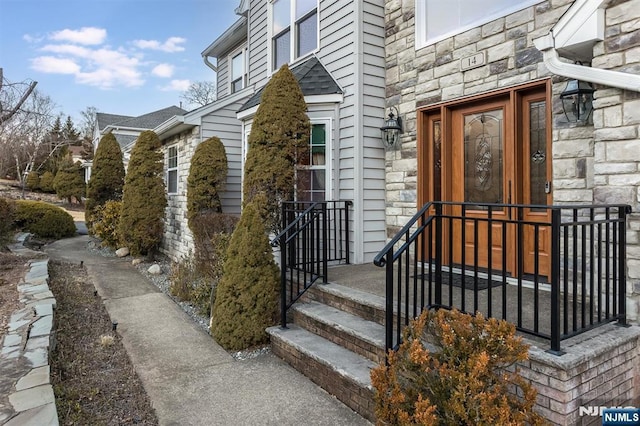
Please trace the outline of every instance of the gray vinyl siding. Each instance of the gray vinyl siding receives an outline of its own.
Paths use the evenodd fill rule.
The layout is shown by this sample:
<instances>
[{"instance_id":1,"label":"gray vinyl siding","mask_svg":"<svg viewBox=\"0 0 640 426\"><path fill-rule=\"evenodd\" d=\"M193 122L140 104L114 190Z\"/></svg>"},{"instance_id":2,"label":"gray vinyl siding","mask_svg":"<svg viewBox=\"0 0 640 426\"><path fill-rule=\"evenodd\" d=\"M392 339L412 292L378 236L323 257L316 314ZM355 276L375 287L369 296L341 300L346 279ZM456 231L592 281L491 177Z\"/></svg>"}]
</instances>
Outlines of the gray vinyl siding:
<instances>
[{"instance_id":1,"label":"gray vinyl siding","mask_svg":"<svg viewBox=\"0 0 640 426\"><path fill-rule=\"evenodd\" d=\"M236 214L240 214L241 196L242 154L242 146L241 123L236 117L237 110L241 107L244 101L231 104L225 107L215 111L203 117L201 130L202 134L202 141L215 135L222 141L227 155L228 169L227 182L225 191L222 196L223 211L226 213Z\"/></svg>"},{"instance_id":2,"label":"gray vinyl siding","mask_svg":"<svg viewBox=\"0 0 640 426\"><path fill-rule=\"evenodd\" d=\"M220 99L229 94L229 66L228 59L227 55L221 55L217 60L217 68L218 70L216 75L217 83L217 99Z\"/></svg>"},{"instance_id":3,"label":"gray vinyl siding","mask_svg":"<svg viewBox=\"0 0 640 426\"><path fill-rule=\"evenodd\" d=\"M379 128L383 124L385 95L384 10L384 0L368 0L357 2L350 0L321 0L319 11L320 50L315 54L343 90L343 102L336 105L309 105L309 115L323 118L334 117L332 123L333 199L353 200L354 204L351 227L355 262L369 262L386 243L385 222L385 152L381 141ZM252 0L249 16L249 83L259 90L267 81L271 74L267 53L270 41L267 22L268 0Z\"/></svg>"}]
</instances>

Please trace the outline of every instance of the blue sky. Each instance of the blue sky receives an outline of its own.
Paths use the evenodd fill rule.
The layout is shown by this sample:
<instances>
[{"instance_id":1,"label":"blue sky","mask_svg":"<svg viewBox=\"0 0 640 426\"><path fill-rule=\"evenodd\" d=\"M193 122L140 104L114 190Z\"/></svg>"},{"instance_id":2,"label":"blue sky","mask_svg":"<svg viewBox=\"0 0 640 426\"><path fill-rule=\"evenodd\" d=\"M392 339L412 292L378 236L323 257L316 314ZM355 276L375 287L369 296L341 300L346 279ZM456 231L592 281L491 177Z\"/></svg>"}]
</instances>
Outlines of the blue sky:
<instances>
[{"instance_id":1,"label":"blue sky","mask_svg":"<svg viewBox=\"0 0 640 426\"><path fill-rule=\"evenodd\" d=\"M240 4L238 0L0 0L0 65L4 70L4 77L12 82L36 79L38 90L51 97L65 116L70 115L78 125L81 111L93 105L101 112L135 116L173 105L179 105L180 95L192 81L213 81L215 74L203 63L200 53L238 18L233 11Z\"/></svg>"}]
</instances>

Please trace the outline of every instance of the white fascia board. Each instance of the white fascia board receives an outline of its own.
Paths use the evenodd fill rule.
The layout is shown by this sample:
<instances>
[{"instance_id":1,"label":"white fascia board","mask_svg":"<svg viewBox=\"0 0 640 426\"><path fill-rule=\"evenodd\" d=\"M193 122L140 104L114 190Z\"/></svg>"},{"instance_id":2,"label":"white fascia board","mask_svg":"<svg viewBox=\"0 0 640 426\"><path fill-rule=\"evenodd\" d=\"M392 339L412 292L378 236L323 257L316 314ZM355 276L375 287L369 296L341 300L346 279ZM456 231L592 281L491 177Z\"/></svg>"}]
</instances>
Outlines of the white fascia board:
<instances>
[{"instance_id":1,"label":"white fascia board","mask_svg":"<svg viewBox=\"0 0 640 426\"><path fill-rule=\"evenodd\" d=\"M201 118L213 112L221 109L251 96L254 92L254 87L251 85L239 91L215 101L188 113L184 117L184 122L188 124L201 125Z\"/></svg>"},{"instance_id":2,"label":"white fascia board","mask_svg":"<svg viewBox=\"0 0 640 426\"><path fill-rule=\"evenodd\" d=\"M126 131L140 133L149 129L143 128L137 128L124 126L112 125L107 125L101 132L102 136L113 131L117 131L128 132Z\"/></svg>"},{"instance_id":3,"label":"white fascia board","mask_svg":"<svg viewBox=\"0 0 640 426\"><path fill-rule=\"evenodd\" d=\"M586 41L602 41L604 38L604 12L601 8L605 0L576 0L573 4L558 21L553 27L551 31L555 40L555 48L568 48L572 45L582 43Z\"/></svg>"},{"instance_id":4,"label":"white fascia board","mask_svg":"<svg viewBox=\"0 0 640 426\"><path fill-rule=\"evenodd\" d=\"M303 97L307 105L319 104L342 103L344 98L343 94L328 94L326 95L312 95ZM257 111L259 104L246 110L237 113L237 118L240 120L245 120L249 118L254 116Z\"/></svg>"}]
</instances>

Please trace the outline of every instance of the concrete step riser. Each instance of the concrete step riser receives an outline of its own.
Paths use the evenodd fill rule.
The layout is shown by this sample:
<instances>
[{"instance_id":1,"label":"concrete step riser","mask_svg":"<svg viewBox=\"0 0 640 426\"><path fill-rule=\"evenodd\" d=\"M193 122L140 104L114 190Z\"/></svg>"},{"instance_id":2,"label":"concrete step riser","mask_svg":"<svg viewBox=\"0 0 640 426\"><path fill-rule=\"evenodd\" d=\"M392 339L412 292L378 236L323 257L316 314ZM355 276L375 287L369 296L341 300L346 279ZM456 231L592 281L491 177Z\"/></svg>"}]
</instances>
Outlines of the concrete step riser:
<instances>
[{"instance_id":1,"label":"concrete step riser","mask_svg":"<svg viewBox=\"0 0 640 426\"><path fill-rule=\"evenodd\" d=\"M385 358L385 352L383 347L379 347L355 335L343 331L327 323L322 322L310 317L299 311L294 310L294 323L328 340L377 363L383 362Z\"/></svg>"},{"instance_id":2,"label":"concrete step riser","mask_svg":"<svg viewBox=\"0 0 640 426\"><path fill-rule=\"evenodd\" d=\"M297 370L317 384L360 415L372 422L375 422L375 407L373 390L359 385L359 384L340 374L334 369L327 365L316 360L283 341L277 337L272 335L271 340L271 347L274 354L284 360Z\"/></svg>"}]
</instances>

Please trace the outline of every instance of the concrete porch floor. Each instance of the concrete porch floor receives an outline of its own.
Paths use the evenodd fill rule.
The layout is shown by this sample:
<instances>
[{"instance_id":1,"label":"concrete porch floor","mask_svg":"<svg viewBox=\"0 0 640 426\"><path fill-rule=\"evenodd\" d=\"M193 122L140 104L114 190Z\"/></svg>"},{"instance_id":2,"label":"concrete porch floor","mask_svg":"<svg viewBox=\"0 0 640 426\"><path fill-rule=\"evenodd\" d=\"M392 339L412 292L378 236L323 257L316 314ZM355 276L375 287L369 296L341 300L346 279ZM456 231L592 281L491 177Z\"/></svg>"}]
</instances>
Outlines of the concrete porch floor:
<instances>
[{"instance_id":1,"label":"concrete porch floor","mask_svg":"<svg viewBox=\"0 0 640 426\"><path fill-rule=\"evenodd\" d=\"M385 269L370 263L358 265L340 265L328 267L328 281L381 297L385 298ZM521 302L521 316L520 323L523 328L530 330L535 330L535 323L538 323L537 333L549 335L551 330L551 293L547 284L541 284L537 292L537 322L535 304L536 294L531 281L523 281L520 298ZM487 317L489 313L488 307L489 296L492 301L491 306L491 316L499 319L503 319L503 289L501 285L493 288L478 291L477 310ZM475 312L473 290L468 288L464 290L459 286L453 286L450 299L448 284L442 284L442 302L461 310L463 297L465 302L465 312ZM510 278L506 288L506 320L517 325L518 321L518 286ZM520 333L529 343L537 346L543 350L550 349L550 340L527 333ZM573 299L570 294L568 298L566 320L569 333L572 329L574 316L573 311ZM581 300L577 300L575 308L578 328L582 328L582 307ZM589 303L587 298L585 318L585 326L589 325ZM564 327L564 309L561 301L561 327ZM598 321L596 315L598 301L594 301L594 321ZM410 302L413 298L413 290L410 288ZM425 285L428 286L428 281L425 277ZM561 328L561 333L565 333L565 329ZM413 278L413 271L409 274Z\"/></svg>"}]
</instances>

